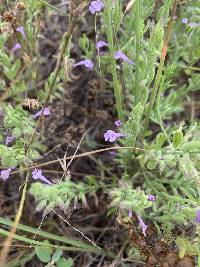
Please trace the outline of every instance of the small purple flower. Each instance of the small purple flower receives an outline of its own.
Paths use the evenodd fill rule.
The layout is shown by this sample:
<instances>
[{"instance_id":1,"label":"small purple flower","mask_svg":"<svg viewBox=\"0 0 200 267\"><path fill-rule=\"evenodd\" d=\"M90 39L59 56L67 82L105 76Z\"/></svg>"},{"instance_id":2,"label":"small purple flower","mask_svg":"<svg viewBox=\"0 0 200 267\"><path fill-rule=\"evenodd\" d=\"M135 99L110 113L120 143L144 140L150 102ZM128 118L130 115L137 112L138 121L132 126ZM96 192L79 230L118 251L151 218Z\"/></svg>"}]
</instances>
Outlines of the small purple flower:
<instances>
[{"instance_id":1,"label":"small purple flower","mask_svg":"<svg viewBox=\"0 0 200 267\"><path fill-rule=\"evenodd\" d=\"M188 26L192 28L200 26L200 24L196 22L191 22L187 25L190 25Z\"/></svg>"},{"instance_id":2,"label":"small purple flower","mask_svg":"<svg viewBox=\"0 0 200 267\"><path fill-rule=\"evenodd\" d=\"M16 43L14 47L13 46L12 51L13 53L21 48L23 46L19 43Z\"/></svg>"},{"instance_id":3,"label":"small purple flower","mask_svg":"<svg viewBox=\"0 0 200 267\"><path fill-rule=\"evenodd\" d=\"M2 170L0 173L0 178L5 181L6 180L9 178L11 170L12 170L12 168L8 168L10 169Z\"/></svg>"},{"instance_id":4,"label":"small purple flower","mask_svg":"<svg viewBox=\"0 0 200 267\"><path fill-rule=\"evenodd\" d=\"M98 49L103 47L107 47L108 45L108 43L104 41L98 41L96 44L96 48Z\"/></svg>"},{"instance_id":5,"label":"small purple flower","mask_svg":"<svg viewBox=\"0 0 200 267\"><path fill-rule=\"evenodd\" d=\"M134 65L134 62L129 59L122 51L117 51L114 56L115 59L121 59L128 63L132 65Z\"/></svg>"},{"instance_id":6,"label":"small purple flower","mask_svg":"<svg viewBox=\"0 0 200 267\"><path fill-rule=\"evenodd\" d=\"M96 0L98 1L93 1L90 3L89 10L92 14L96 14L94 13L101 11L104 7L104 5L102 1L100 0Z\"/></svg>"},{"instance_id":7,"label":"small purple flower","mask_svg":"<svg viewBox=\"0 0 200 267\"><path fill-rule=\"evenodd\" d=\"M6 141L5 142L6 146L10 144L14 139L16 137L12 136L8 136L7 138L6 136Z\"/></svg>"},{"instance_id":8,"label":"small purple flower","mask_svg":"<svg viewBox=\"0 0 200 267\"><path fill-rule=\"evenodd\" d=\"M83 60L75 64L74 67L80 66L83 65L87 68L90 69L92 69L94 65L92 61L88 59L84 59L86 60Z\"/></svg>"},{"instance_id":9,"label":"small purple flower","mask_svg":"<svg viewBox=\"0 0 200 267\"><path fill-rule=\"evenodd\" d=\"M140 225L141 225L142 231L144 236L146 237L146 231L148 227L144 222L140 215L138 215L136 214L137 217Z\"/></svg>"},{"instance_id":10,"label":"small purple flower","mask_svg":"<svg viewBox=\"0 0 200 267\"><path fill-rule=\"evenodd\" d=\"M16 31L20 32L23 37L26 38L26 36L23 26L20 26L16 28Z\"/></svg>"},{"instance_id":11,"label":"small purple flower","mask_svg":"<svg viewBox=\"0 0 200 267\"><path fill-rule=\"evenodd\" d=\"M153 202L153 201L157 200L156 199L154 195L148 195L147 198L148 200Z\"/></svg>"},{"instance_id":12,"label":"small purple flower","mask_svg":"<svg viewBox=\"0 0 200 267\"><path fill-rule=\"evenodd\" d=\"M42 175L42 171L38 169L35 168L33 172L32 173L32 178L36 180L38 180L38 179L50 185L52 185L52 184L47 178Z\"/></svg>"},{"instance_id":13,"label":"small purple flower","mask_svg":"<svg viewBox=\"0 0 200 267\"><path fill-rule=\"evenodd\" d=\"M199 223L200 221L200 209L198 210L197 211L195 221L197 223Z\"/></svg>"},{"instance_id":14,"label":"small purple flower","mask_svg":"<svg viewBox=\"0 0 200 267\"><path fill-rule=\"evenodd\" d=\"M50 114L50 110L47 106L47 108L43 108L35 114L33 116L34 119L41 116L41 114L45 116L51 115Z\"/></svg>"},{"instance_id":15,"label":"small purple flower","mask_svg":"<svg viewBox=\"0 0 200 267\"><path fill-rule=\"evenodd\" d=\"M131 218L132 218L133 214L131 210L129 210L128 213L128 217Z\"/></svg>"},{"instance_id":16,"label":"small purple flower","mask_svg":"<svg viewBox=\"0 0 200 267\"><path fill-rule=\"evenodd\" d=\"M188 18L184 18L181 20L183 24L187 24L188 22Z\"/></svg>"},{"instance_id":17,"label":"small purple flower","mask_svg":"<svg viewBox=\"0 0 200 267\"><path fill-rule=\"evenodd\" d=\"M118 127L121 127L122 125L122 124L121 120L118 120L113 123Z\"/></svg>"},{"instance_id":18,"label":"small purple flower","mask_svg":"<svg viewBox=\"0 0 200 267\"><path fill-rule=\"evenodd\" d=\"M117 133L111 130L107 130L107 131L104 135L105 142L106 141L113 142L117 140L115 139L126 136L126 134L121 133Z\"/></svg>"}]
</instances>

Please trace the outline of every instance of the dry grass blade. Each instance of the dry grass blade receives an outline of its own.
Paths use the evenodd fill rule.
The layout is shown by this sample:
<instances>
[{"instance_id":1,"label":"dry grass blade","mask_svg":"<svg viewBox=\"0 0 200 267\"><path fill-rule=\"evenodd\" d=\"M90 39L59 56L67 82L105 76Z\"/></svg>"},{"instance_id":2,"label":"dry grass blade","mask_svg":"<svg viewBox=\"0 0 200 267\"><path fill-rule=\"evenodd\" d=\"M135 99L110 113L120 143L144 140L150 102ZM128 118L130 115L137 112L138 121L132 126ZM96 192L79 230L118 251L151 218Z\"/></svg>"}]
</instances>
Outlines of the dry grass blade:
<instances>
[{"instance_id":1,"label":"dry grass blade","mask_svg":"<svg viewBox=\"0 0 200 267\"><path fill-rule=\"evenodd\" d=\"M132 7L136 0L130 0L126 7L124 14L126 14L131 8Z\"/></svg>"},{"instance_id":2,"label":"dry grass blade","mask_svg":"<svg viewBox=\"0 0 200 267\"><path fill-rule=\"evenodd\" d=\"M10 249L10 245L12 244L13 238L16 232L17 227L19 223L20 219L22 215L25 199L27 184L29 176L29 173L27 173L27 174L24 187L23 189L22 196L21 198L19 207L17 213L15 217L15 220L13 225L9 233L9 234L4 243L3 246L2 250L0 254L0 267L4 267L5 265L6 258L8 254Z\"/></svg>"},{"instance_id":3,"label":"dry grass blade","mask_svg":"<svg viewBox=\"0 0 200 267\"><path fill-rule=\"evenodd\" d=\"M55 214L65 222L74 230L82 235L87 241L91 243L96 247L101 250L101 248L97 245L90 239L86 236L85 235L85 234L78 229L73 226L65 219L59 214L54 210L52 210Z\"/></svg>"}]
</instances>

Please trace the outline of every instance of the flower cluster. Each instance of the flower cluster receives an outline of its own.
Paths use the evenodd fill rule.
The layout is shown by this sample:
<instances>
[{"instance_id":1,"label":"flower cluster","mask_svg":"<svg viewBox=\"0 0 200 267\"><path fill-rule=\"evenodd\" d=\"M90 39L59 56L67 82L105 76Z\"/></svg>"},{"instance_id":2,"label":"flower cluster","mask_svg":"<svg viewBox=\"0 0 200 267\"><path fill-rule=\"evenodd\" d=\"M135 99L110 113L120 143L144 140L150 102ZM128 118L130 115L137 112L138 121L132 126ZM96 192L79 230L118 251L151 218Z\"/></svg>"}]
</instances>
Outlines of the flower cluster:
<instances>
[{"instance_id":1,"label":"flower cluster","mask_svg":"<svg viewBox=\"0 0 200 267\"><path fill-rule=\"evenodd\" d=\"M114 56L114 57L116 60L120 59L125 62L131 65L134 65L134 62L127 57L122 51L117 51ZM85 59L85 60L80 61L75 64L74 67L80 66L84 65L86 68L91 69L94 67L94 63L89 59ZM104 41L99 41L98 43L97 41L96 47L99 51L100 48L108 46L108 44Z\"/></svg>"},{"instance_id":2,"label":"flower cluster","mask_svg":"<svg viewBox=\"0 0 200 267\"><path fill-rule=\"evenodd\" d=\"M23 26L18 26L16 29L16 31L20 33L24 39L25 37L26 39L26 36ZM15 43L14 47L12 49L12 53L16 53L14 52L18 50L21 49L22 46L21 43L17 42L18 43Z\"/></svg>"},{"instance_id":3,"label":"flower cluster","mask_svg":"<svg viewBox=\"0 0 200 267\"><path fill-rule=\"evenodd\" d=\"M182 23L187 25L192 28L200 26L200 23L194 22L189 22L188 18L184 18L180 21L182 21Z\"/></svg>"},{"instance_id":4,"label":"flower cluster","mask_svg":"<svg viewBox=\"0 0 200 267\"><path fill-rule=\"evenodd\" d=\"M96 1L92 1L89 6L89 11L93 14L100 11L104 8L104 5L102 1L98 0ZM125 62L126 62L131 65L134 65L134 62L127 57L123 52L119 50L120 51L116 51L114 57L116 60L120 59ZM94 65L94 64L90 59L86 59L80 61L73 65L75 66L73 67L84 66L88 69L93 69ZM108 47L108 43L102 40L101 40L96 43L96 47L99 54L99 49L104 47Z\"/></svg>"}]
</instances>

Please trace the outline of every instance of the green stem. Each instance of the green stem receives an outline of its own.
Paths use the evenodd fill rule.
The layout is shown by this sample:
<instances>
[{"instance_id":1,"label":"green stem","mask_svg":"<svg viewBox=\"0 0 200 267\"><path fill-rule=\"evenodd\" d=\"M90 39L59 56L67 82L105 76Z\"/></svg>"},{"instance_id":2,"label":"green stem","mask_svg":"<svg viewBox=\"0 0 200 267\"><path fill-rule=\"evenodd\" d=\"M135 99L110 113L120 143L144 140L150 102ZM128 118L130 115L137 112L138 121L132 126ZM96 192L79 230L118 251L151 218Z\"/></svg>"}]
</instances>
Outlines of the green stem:
<instances>
[{"instance_id":1,"label":"green stem","mask_svg":"<svg viewBox=\"0 0 200 267\"><path fill-rule=\"evenodd\" d=\"M155 80L150 98L149 105L147 111L147 115L146 120L144 126L144 133L147 128L149 123L150 117L151 112L154 106L155 100L158 92L159 86L161 80L166 56L168 44L171 36L172 31L173 19L175 15L177 3L177 0L175 0L172 8L172 12L170 20L167 28L166 35L164 39L162 51L160 58L160 62L158 68L158 70L156 74Z\"/></svg>"},{"instance_id":2,"label":"green stem","mask_svg":"<svg viewBox=\"0 0 200 267\"><path fill-rule=\"evenodd\" d=\"M139 72L140 64L139 60L140 50L140 22L141 12L141 8L140 1L142 0L137 0L135 4L136 4L136 23L135 27L136 27L135 31L136 37L136 48L135 46L136 54L136 64L135 81L135 100L135 105L140 101L140 97L141 95L139 85Z\"/></svg>"},{"instance_id":3,"label":"green stem","mask_svg":"<svg viewBox=\"0 0 200 267\"><path fill-rule=\"evenodd\" d=\"M198 267L200 267L200 255L196 256L198 257L198 262L197 260Z\"/></svg>"},{"instance_id":4,"label":"green stem","mask_svg":"<svg viewBox=\"0 0 200 267\"><path fill-rule=\"evenodd\" d=\"M121 97L122 95L120 82L118 80L116 66L117 68L116 63L114 57L115 51L113 39L112 17L112 1L110 0L106 0L105 15L105 23L107 38L109 45L110 59L112 76L113 80L114 91L116 104L116 107L119 119L123 121L123 116L122 99Z\"/></svg>"}]
</instances>

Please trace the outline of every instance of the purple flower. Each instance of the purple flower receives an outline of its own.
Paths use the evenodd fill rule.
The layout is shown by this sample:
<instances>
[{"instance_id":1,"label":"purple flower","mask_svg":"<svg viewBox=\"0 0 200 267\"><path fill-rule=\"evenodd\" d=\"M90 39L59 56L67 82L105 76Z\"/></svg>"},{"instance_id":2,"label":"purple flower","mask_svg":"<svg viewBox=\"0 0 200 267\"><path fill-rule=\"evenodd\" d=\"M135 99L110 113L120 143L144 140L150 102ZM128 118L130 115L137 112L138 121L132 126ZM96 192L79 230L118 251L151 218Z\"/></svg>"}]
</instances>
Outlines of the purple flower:
<instances>
[{"instance_id":1,"label":"purple flower","mask_svg":"<svg viewBox=\"0 0 200 267\"><path fill-rule=\"evenodd\" d=\"M195 221L197 223L199 223L200 221L200 209L198 210L197 211Z\"/></svg>"},{"instance_id":2,"label":"purple flower","mask_svg":"<svg viewBox=\"0 0 200 267\"><path fill-rule=\"evenodd\" d=\"M12 168L8 168L10 169L2 170L0 173L0 178L5 181L6 180L9 178L11 170L12 170Z\"/></svg>"},{"instance_id":3,"label":"purple flower","mask_svg":"<svg viewBox=\"0 0 200 267\"><path fill-rule=\"evenodd\" d=\"M93 1L90 3L89 10L92 14L96 14L94 13L101 11L104 7L104 5L102 1L98 0L97 1Z\"/></svg>"},{"instance_id":4,"label":"purple flower","mask_svg":"<svg viewBox=\"0 0 200 267\"><path fill-rule=\"evenodd\" d=\"M192 28L200 26L200 24L196 22L190 22L188 25Z\"/></svg>"},{"instance_id":5,"label":"purple flower","mask_svg":"<svg viewBox=\"0 0 200 267\"><path fill-rule=\"evenodd\" d=\"M148 200L153 202L154 200L155 202L155 198L156 199L154 195L148 195L147 198Z\"/></svg>"},{"instance_id":6,"label":"purple flower","mask_svg":"<svg viewBox=\"0 0 200 267\"><path fill-rule=\"evenodd\" d=\"M144 222L140 215L138 215L136 214L137 217L140 225L141 225L142 231L144 236L146 237L146 231L148 227Z\"/></svg>"},{"instance_id":7,"label":"purple flower","mask_svg":"<svg viewBox=\"0 0 200 267\"><path fill-rule=\"evenodd\" d=\"M124 133L117 133L111 130L107 130L107 131L104 135L105 142L106 141L112 142L116 141L116 139L127 135L123 134Z\"/></svg>"},{"instance_id":8,"label":"purple flower","mask_svg":"<svg viewBox=\"0 0 200 267\"><path fill-rule=\"evenodd\" d=\"M129 59L122 51L117 51L114 56L115 59L121 59L128 63L132 65L134 65L134 62Z\"/></svg>"},{"instance_id":9,"label":"purple flower","mask_svg":"<svg viewBox=\"0 0 200 267\"><path fill-rule=\"evenodd\" d=\"M26 36L23 26L20 26L15 29L19 32L20 32L23 37L26 38Z\"/></svg>"},{"instance_id":10,"label":"purple flower","mask_svg":"<svg viewBox=\"0 0 200 267\"><path fill-rule=\"evenodd\" d=\"M14 139L16 137L13 136L9 136L7 137L5 142L6 146L10 144Z\"/></svg>"},{"instance_id":11,"label":"purple flower","mask_svg":"<svg viewBox=\"0 0 200 267\"><path fill-rule=\"evenodd\" d=\"M188 18L184 18L181 20L183 24L187 24L188 22Z\"/></svg>"},{"instance_id":12,"label":"purple flower","mask_svg":"<svg viewBox=\"0 0 200 267\"><path fill-rule=\"evenodd\" d=\"M79 62L74 65L75 67L83 65L87 68L90 69L92 69L94 65L92 61L88 59L84 59L86 60L83 60Z\"/></svg>"},{"instance_id":13,"label":"purple flower","mask_svg":"<svg viewBox=\"0 0 200 267\"><path fill-rule=\"evenodd\" d=\"M41 114L45 116L51 115L50 114L50 110L47 106L47 108L43 108L35 114L33 116L34 119L41 116Z\"/></svg>"},{"instance_id":14,"label":"purple flower","mask_svg":"<svg viewBox=\"0 0 200 267\"><path fill-rule=\"evenodd\" d=\"M132 218L133 214L131 210L129 210L128 213L128 217L131 218Z\"/></svg>"},{"instance_id":15,"label":"purple flower","mask_svg":"<svg viewBox=\"0 0 200 267\"><path fill-rule=\"evenodd\" d=\"M200 26L200 23L194 22L188 22L188 18L183 18L181 21L183 22L181 23L188 24L188 26L192 28Z\"/></svg>"},{"instance_id":16,"label":"purple flower","mask_svg":"<svg viewBox=\"0 0 200 267\"><path fill-rule=\"evenodd\" d=\"M32 178L37 180L38 179L50 185L52 185L52 184L47 178L42 175L42 171L38 169L35 168L33 172L32 173Z\"/></svg>"},{"instance_id":17,"label":"purple flower","mask_svg":"<svg viewBox=\"0 0 200 267\"><path fill-rule=\"evenodd\" d=\"M13 53L18 50L22 47L20 43L16 43L14 47L13 46L12 51Z\"/></svg>"},{"instance_id":18,"label":"purple flower","mask_svg":"<svg viewBox=\"0 0 200 267\"><path fill-rule=\"evenodd\" d=\"M113 123L118 127L121 127L122 125L122 124L121 120L118 120Z\"/></svg>"},{"instance_id":19,"label":"purple flower","mask_svg":"<svg viewBox=\"0 0 200 267\"><path fill-rule=\"evenodd\" d=\"M104 41L98 41L96 44L96 48L98 49L103 47L107 47L108 45L108 43Z\"/></svg>"}]
</instances>

